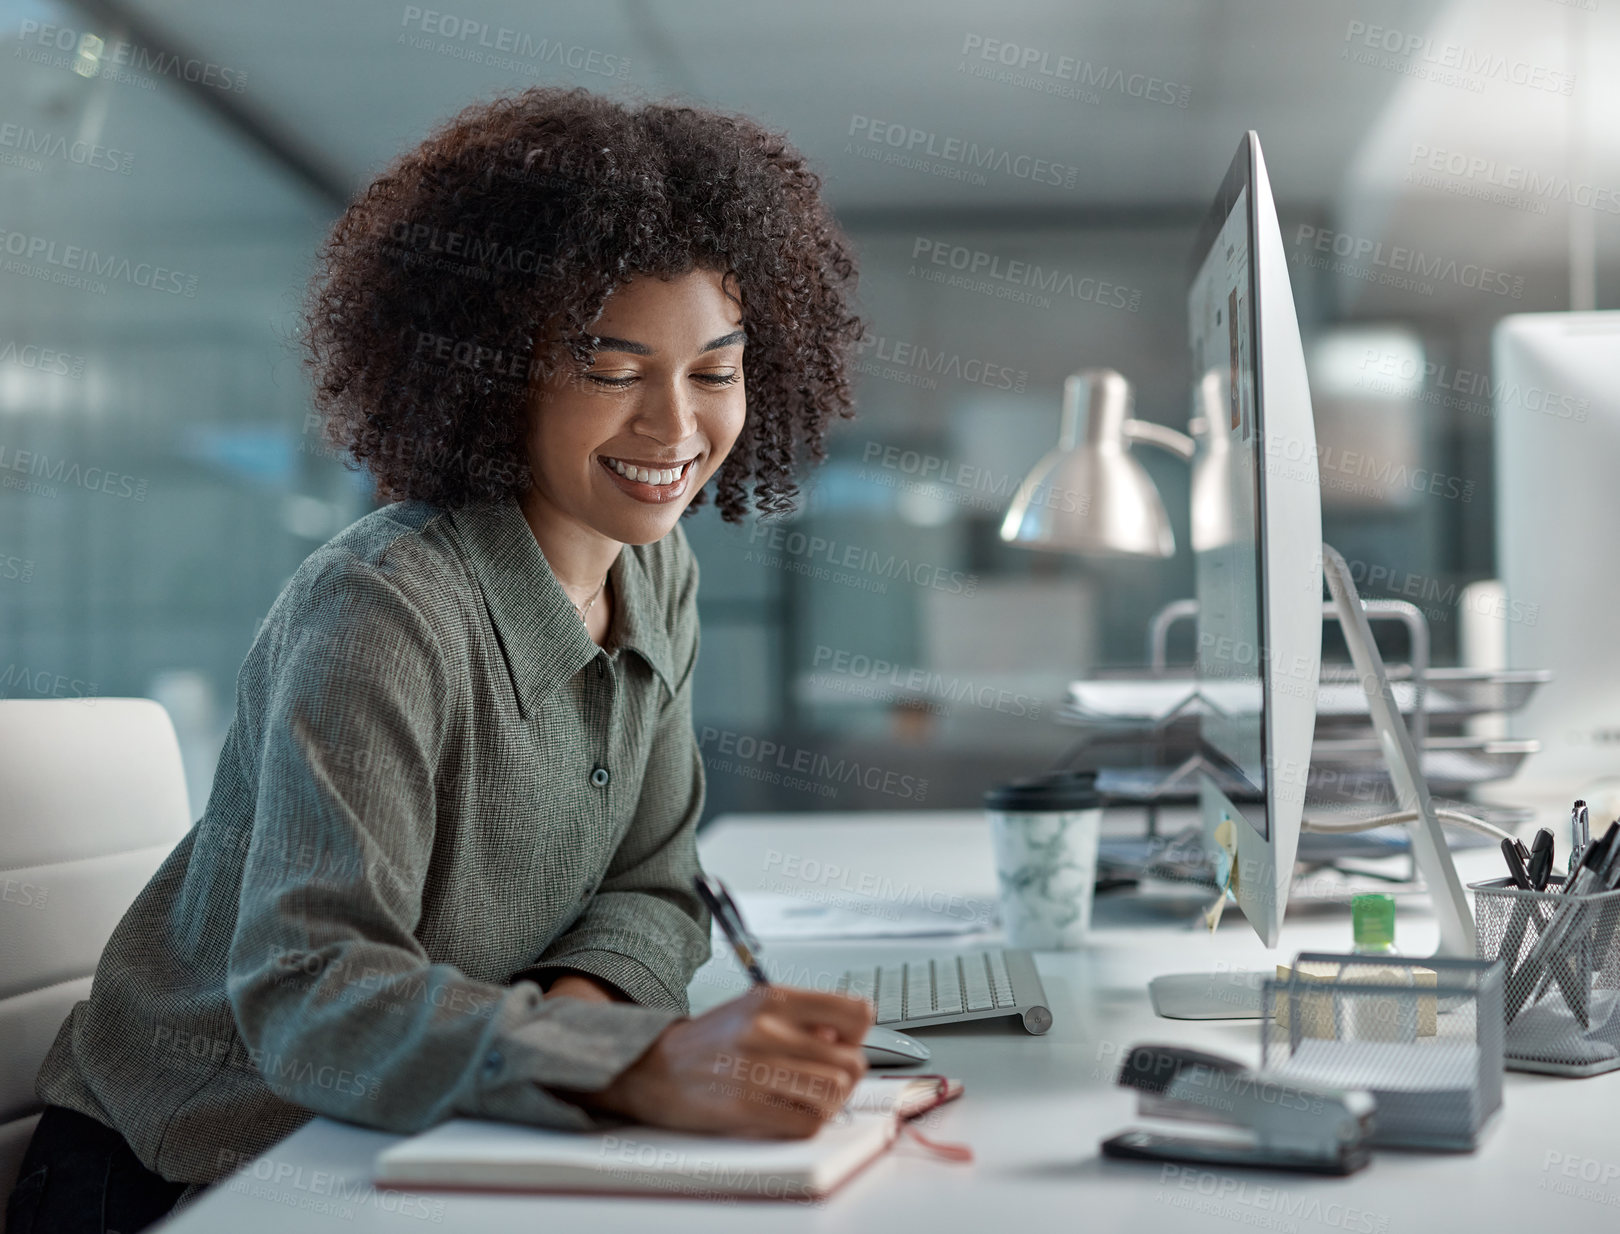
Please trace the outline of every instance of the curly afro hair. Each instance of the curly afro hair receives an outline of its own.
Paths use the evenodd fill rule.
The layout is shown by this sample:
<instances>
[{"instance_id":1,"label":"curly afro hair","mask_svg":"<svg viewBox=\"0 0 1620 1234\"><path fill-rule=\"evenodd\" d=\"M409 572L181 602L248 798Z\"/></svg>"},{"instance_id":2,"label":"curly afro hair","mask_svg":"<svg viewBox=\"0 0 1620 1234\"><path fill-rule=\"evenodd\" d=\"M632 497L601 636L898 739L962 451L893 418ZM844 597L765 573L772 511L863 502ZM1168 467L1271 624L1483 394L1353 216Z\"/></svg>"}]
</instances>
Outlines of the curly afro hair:
<instances>
[{"instance_id":1,"label":"curly afro hair","mask_svg":"<svg viewBox=\"0 0 1620 1234\"><path fill-rule=\"evenodd\" d=\"M417 499L451 507L523 494L532 483L525 447L530 388L555 373L580 374L596 345L590 328L612 290L638 276L675 277L700 267L720 272L744 311L747 418L734 448L714 478L715 502L727 522L742 522L751 495L760 514L789 512L798 491L790 470L799 459L823 460L829 421L853 414L847 366L863 326L851 310L857 272L852 249L820 197L820 179L786 140L743 117L666 103L627 106L582 89L534 88L468 108L386 169L344 212L320 252L304 310L304 345L328 439L374 475L379 500ZM686 512L708 500L700 490Z\"/></svg>"}]
</instances>

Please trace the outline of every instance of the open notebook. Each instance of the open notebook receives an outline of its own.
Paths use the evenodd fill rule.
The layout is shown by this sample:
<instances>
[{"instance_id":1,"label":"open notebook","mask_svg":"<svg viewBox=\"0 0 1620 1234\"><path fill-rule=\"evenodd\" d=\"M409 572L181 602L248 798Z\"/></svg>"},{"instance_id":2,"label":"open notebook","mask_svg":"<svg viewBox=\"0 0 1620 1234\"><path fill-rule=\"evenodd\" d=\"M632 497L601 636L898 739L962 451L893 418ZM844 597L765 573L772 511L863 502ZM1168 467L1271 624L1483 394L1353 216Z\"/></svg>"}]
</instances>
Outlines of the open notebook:
<instances>
[{"instance_id":1,"label":"open notebook","mask_svg":"<svg viewBox=\"0 0 1620 1234\"><path fill-rule=\"evenodd\" d=\"M961 1094L961 1083L933 1075L900 1078L869 1077L859 1083L841 1115L806 1140L773 1140L722 1138L634 1126L610 1133L557 1131L498 1121L456 1118L381 1151L375 1163L375 1181L404 1187L494 1190L532 1190L796 1199L823 1198L888 1147L900 1133L903 1122Z\"/></svg>"}]
</instances>

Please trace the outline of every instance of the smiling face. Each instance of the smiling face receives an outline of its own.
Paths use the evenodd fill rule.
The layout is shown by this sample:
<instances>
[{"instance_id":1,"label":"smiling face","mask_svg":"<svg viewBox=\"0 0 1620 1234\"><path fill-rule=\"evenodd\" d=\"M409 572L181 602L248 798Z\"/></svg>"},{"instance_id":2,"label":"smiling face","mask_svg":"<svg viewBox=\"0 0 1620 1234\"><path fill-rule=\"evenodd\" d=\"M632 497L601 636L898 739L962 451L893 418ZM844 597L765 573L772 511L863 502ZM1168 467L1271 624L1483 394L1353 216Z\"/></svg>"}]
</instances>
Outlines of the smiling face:
<instances>
[{"instance_id":1,"label":"smiling face","mask_svg":"<svg viewBox=\"0 0 1620 1234\"><path fill-rule=\"evenodd\" d=\"M742 313L717 272L699 269L668 281L642 275L613 291L591 329L601 340L591 368L581 375L565 370L531 390L527 450L534 480L525 510L553 525L627 544L648 544L668 534L697 491L721 466L743 427L745 416Z\"/></svg>"}]
</instances>

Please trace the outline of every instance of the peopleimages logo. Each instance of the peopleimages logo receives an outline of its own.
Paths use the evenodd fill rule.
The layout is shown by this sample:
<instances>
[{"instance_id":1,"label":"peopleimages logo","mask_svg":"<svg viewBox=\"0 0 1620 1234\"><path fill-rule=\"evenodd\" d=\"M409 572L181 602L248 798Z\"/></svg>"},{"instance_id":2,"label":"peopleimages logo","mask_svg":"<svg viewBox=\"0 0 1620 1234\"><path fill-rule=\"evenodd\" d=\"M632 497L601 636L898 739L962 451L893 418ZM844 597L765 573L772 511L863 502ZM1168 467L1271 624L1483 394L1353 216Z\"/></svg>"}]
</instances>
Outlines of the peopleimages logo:
<instances>
[{"instance_id":1,"label":"peopleimages logo","mask_svg":"<svg viewBox=\"0 0 1620 1234\"><path fill-rule=\"evenodd\" d=\"M405 1216L442 1224L446 1207L444 1199L432 1199L391 1188L380 1190L367 1178L349 1178L331 1168L314 1168L223 1147L217 1150L217 1165L230 1176L221 1180L219 1186L233 1193L321 1215L353 1220L359 1207L366 1205L392 1218Z\"/></svg>"},{"instance_id":2,"label":"peopleimages logo","mask_svg":"<svg viewBox=\"0 0 1620 1234\"><path fill-rule=\"evenodd\" d=\"M931 912L988 923L995 919L995 904L991 901L914 884L908 880L897 883L886 875L768 848L762 864L762 871L780 875L779 888L794 885L806 885L819 890L836 889L850 894L844 903L852 907L860 903L866 912L882 907L925 907ZM803 894L802 890L795 888L793 894Z\"/></svg>"},{"instance_id":3,"label":"peopleimages logo","mask_svg":"<svg viewBox=\"0 0 1620 1234\"><path fill-rule=\"evenodd\" d=\"M1351 19L1347 26L1341 58L1435 80L1443 84L1459 84L1479 93L1483 80L1494 80L1567 96L1573 93L1575 75L1507 57L1497 52L1457 43L1436 43L1432 37Z\"/></svg>"},{"instance_id":4,"label":"peopleimages logo","mask_svg":"<svg viewBox=\"0 0 1620 1234\"><path fill-rule=\"evenodd\" d=\"M1317 479L1322 487L1358 492L1370 497L1381 497L1399 488L1469 503L1476 488L1474 480L1386 459L1361 451L1348 450L1319 442L1314 449ZM1287 478L1302 481L1309 479L1310 468L1300 466L1311 452L1297 439L1268 436L1265 442L1266 457L1282 465L1268 464L1268 474L1279 474ZM1371 483L1362 485L1351 484L1345 477Z\"/></svg>"},{"instance_id":5,"label":"peopleimages logo","mask_svg":"<svg viewBox=\"0 0 1620 1234\"><path fill-rule=\"evenodd\" d=\"M0 672L0 699L28 696L83 700L87 705L93 705L97 694L96 684L43 669L32 669L12 663Z\"/></svg>"},{"instance_id":6,"label":"peopleimages logo","mask_svg":"<svg viewBox=\"0 0 1620 1234\"><path fill-rule=\"evenodd\" d=\"M0 582L15 581L25 584L33 580L36 564L33 560L6 553L0 549Z\"/></svg>"},{"instance_id":7,"label":"peopleimages logo","mask_svg":"<svg viewBox=\"0 0 1620 1234\"><path fill-rule=\"evenodd\" d=\"M1425 610L1431 621L1447 619L1460 610L1528 626L1536 625L1539 617L1539 605L1533 602L1510 600L1503 594L1460 587L1456 580L1444 580L1417 572L1355 559L1347 562L1352 580L1359 589L1387 596L1396 596L1428 606Z\"/></svg>"},{"instance_id":8,"label":"peopleimages logo","mask_svg":"<svg viewBox=\"0 0 1620 1234\"><path fill-rule=\"evenodd\" d=\"M146 500L148 483L145 479L95 466L84 468L77 461L71 462L63 458L53 460L42 452L16 449L0 442L0 473L13 472L33 478L22 482L17 476L3 475L0 484L30 492L45 492L52 496L57 494L52 486L60 484L138 501Z\"/></svg>"},{"instance_id":9,"label":"peopleimages logo","mask_svg":"<svg viewBox=\"0 0 1620 1234\"><path fill-rule=\"evenodd\" d=\"M858 687L866 687L879 698L891 698L897 695L925 696L943 703L967 703L1019 717L1035 717L1040 713L1040 700L1025 694L955 676L948 677L933 670L909 668L886 659L817 644L812 666L820 676L831 677L830 685L847 693L863 693Z\"/></svg>"},{"instance_id":10,"label":"peopleimages logo","mask_svg":"<svg viewBox=\"0 0 1620 1234\"><path fill-rule=\"evenodd\" d=\"M919 235L913 241L912 260L960 272L961 278L947 278L942 271L922 270L925 276L933 275L940 281L974 290L988 290L999 298L1008 299L1011 286L1135 312L1139 309L1142 291L1095 278L1016 259L1004 260L1000 255ZM1041 307L1050 307L1048 299Z\"/></svg>"},{"instance_id":11,"label":"peopleimages logo","mask_svg":"<svg viewBox=\"0 0 1620 1234\"><path fill-rule=\"evenodd\" d=\"M1052 56L1051 52L973 33L964 35L960 71L1048 93L1079 96L1092 103L1102 101L1096 91L1110 91L1186 110L1190 96L1190 87L1161 79L1155 76L1105 65L1097 66L1084 59L1066 55ZM1077 89L1069 90L1058 84L1072 81ZM972 63L973 59L990 63L995 68Z\"/></svg>"},{"instance_id":12,"label":"peopleimages logo","mask_svg":"<svg viewBox=\"0 0 1620 1234\"><path fill-rule=\"evenodd\" d=\"M80 166L127 175L133 170L133 153L81 140L70 141L64 136L40 132L21 124L10 122L0 125L0 146L17 151L20 156L39 156ZM32 170L39 170L38 160Z\"/></svg>"},{"instance_id":13,"label":"peopleimages logo","mask_svg":"<svg viewBox=\"0 0 1620 1234\"><path fill-rule=\"evenodd\" d=\"M194 298L198 284L197 276L150 263L112 255L105 255L83 247L0 227L0 254L20 259L14 271L12 262L0 263L0 268L13 272L34 275L36 270L49 281L84 282L73 276L55 277L65 272L79 272L97 279L107 279ZM35 262L43 262L43 267L34 267Z\"/></svg>"},{"instance_id":14,"label":"peopleimages logo","mask_svg":"<svg viewBox=\"0 0 1620 1234\"><path fill-rule=\"evenodd\" d=\"M988 183L980 173L989 171L1036 183L1043 183L1070 189L1077 186L1080 168L1057 161L960 138L943 136L931 131L864 115L852 115L847 136L876 148L871 152L884 161L924 170L932 170L923 160L927 158L942 160L964 174L952 178L970 179L979 184ZM861 153L847 146L846 152Z\"/></svg>"},{"instance_id":15,"label":"peopleimages logo","mask_svg":"<svg viewBox=\"0 0 1620 1234\"><path fill-rule=\"evenodd\" d=\"M826 797L837 796L838 785L854 783L871 791L920 802L925 800L929 779L887 769L856 759L832 756L824 752L782 744L735 731L703 726L698 743L706 766L709 770L772 783ZM717 760L715 754L729 756Z\"/></svg>"},{"instance_id":16,"label":"peopleimages logo","mask_svg":"<svg viewBox=\"0 0 1620 1234\"><path fill-rule=\"evenodd\" d=\"M835 539L793 530L774 522L758 521L750 531L749 545L762 541L772 551L770 555L750 548L744 552L744 561L789 568L788 561L802 566L824 562L816 577L835 577L852 572L869 576L869 581L880 585L863 588L883 594L889 580L913 583L920 587L968 596L975 595L978 580L975 574L950 569L924 561L915 561L860 545L842 543Z\"/></svg>"},{"instance_id":17,"label":"peopleimages logo","mask_svg":"<svg viewBox=\"0 0 1620 1234\"><path fill-rule=\"evenodd\" d=\"M53 349L30 343L20 343L15 339L7 339L0 347L0 365L12 365L40 372L78 379L84 375L88 363L86 357Z\"/></svg>"},{"instance_id":18,"label":"peopleimages logo","mask_svg":"<svg viewBox=\"0 0 1620 1234\"><path fill-rule=\"evenodd\" d=\"M1435 391L1453 392L1463 396L1462 400L1446 399L1446 406L1461 406L1465 400L1485 400L1487 410L1498 404L1504 407L1521 407L1528 411L1578 423L1587 422L1591 400L1547 390L1535 385L1522 386L1485 373L1432 361L1420 364L1410 356L1398 355L1369 347L1365 351L1360 367L1369 377L1387 379L1390 390L1402 389L1417 381L1432 385Z\"/></svg>"},{"instance_id":19,"label":"peopleimages logo","mask_svg":"<svg viewBox=\"0 0 1620 1234\"><path fill-rule=\"evenodd\" d=\"M1532 203L1538 213L1545 213L1545 202L1567 201L1581 207L1620 215L1620 191L1571 180L1568 176L1541 172L1516 164L1434 147L1424 143L1414 143L1410 151L1408 179L1428 187L1440 187L1438 176L1426 176L1414 181L1413 171L1418 168L1470 182L1468 188L1481 187L1523 194L1538 200ZM1499 195L1469 193L1493 201L1501 200ZM1459 186L1453 185L1442 191L1455 191Z\"/></svg>"},{"instance_id":20,"label":"peopleimages logo","mask_svg":"<svg viewBox=\"0 0 1620 1234\"><path fill-rule=\"evenodd\" d=\"M863 449L861 476L883 486L921 494L1001 512L1023 485L1024 475L991 471L986 468L871 440ZM1090 509L1090 494L1073 489L1045 484L1031 495L1031 505L1053 507L1068 513L1079 513Z\"/></svg>"},{"instance_id":21,"label":"peopleimages logo","mask_svg":"<svg viewBox=\"0 0 1620 1234\"><path fill-rule=\"evenodd\" d=\"M1287 1232L1299 1230L1301 1222L1315 1223L1350 1234L1384 1234L1391 1229L1392 1217L1329 1197L1291 1192L1284 1188L1216 1174L1189 1166L1167 1165L1161 1167L1160 1188L1154 1193L1155 1202L1240 1224Z\"/></svg>"},{"instance_id":22,"label":"peopleimages logo","mask_svg":"<svg viewBox=\"0 0 1620 1234\"><path fill-rule=\"evenodd\" d=\"M856 370L882 376L897 374L912 380L908 382L934 388L938 378L944 377L990 388L1023 393L1028 379L1028 370L1016 370L977 358L931 348L922 344L867 332L856 343Z\"/></svg>"},{"instance_id":23,"label":"peopleimages logo","mask_svg":"<svg viewBox=\"0 0 1620 1234\"><path fill-rule=\"evenodd\" d=\"M374 219L367 233L400 257L403 265L421 264L488 281L492 271L514 271L528 275L548 273L555 267L551 254L456 230L445 230L435 225L414 222L404 217L390 220Z\"/></svg>"},{"instance_id":24,"label":"peopleimages logo","mask_svg":"<svg viewBox=\"0 0 1620 1234\"><path fill-rule=\"evenodd\" d=\"M1430 293L1434 281L1447 281L1466 288L1520 299L1525 280L1482 264L1431 255L1417 249L1356 236L1301 223L1295 236L1295 261L1311 256L1302 248L1344 259L1332 267L1337 272ZM1313 259L1312 266L1322 266L1321 259Z\"/></svg>"},{"instance_id":25,"label":"peopleimages logo","mask_svg":"<svg viewBox=\"0 0 1620 1234\"><path fill-rule=\"evenodd\" d=\"M401 25L405 30L396 41L418 49L438 50L455 58L503 70L532 74L541 64L620 79L629 77L629 58L608 52L546 38L441 11L410 5L403 8ZM429 41L430 37L441 40L437 47Z\"/></svg>"},{"instance_id":26,"label":"peopleimages logo","mask_svg":"<svg viewBox=\"0 0 1620 1234\"><path fill-rule=\"evenodd\" d=\"M151 78L164 76L225 91L241 93L246 87L247 73L194 58L183 58L175 52L150 49L118 38L110 43L96 34L26 18L21 21L14 56L54 67L70 67L88 77L98 76L151 89ZM149 77L138 77L124 70L131 69Z\"/></svg>"}]
</instances>

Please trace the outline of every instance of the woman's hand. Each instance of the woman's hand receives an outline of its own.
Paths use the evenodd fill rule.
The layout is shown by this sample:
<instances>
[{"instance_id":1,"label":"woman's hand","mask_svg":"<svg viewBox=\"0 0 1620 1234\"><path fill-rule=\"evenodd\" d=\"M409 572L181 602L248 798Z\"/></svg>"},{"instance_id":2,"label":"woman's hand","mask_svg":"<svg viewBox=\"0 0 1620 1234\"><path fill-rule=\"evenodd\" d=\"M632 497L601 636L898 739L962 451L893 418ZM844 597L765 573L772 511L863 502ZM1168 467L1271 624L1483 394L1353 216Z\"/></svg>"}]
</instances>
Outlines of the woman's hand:
<instances>
[{"instance_id":1,"label":"woman's hand","mask_svg":"<svg viewBox=\"0 0 1620 1234\"><path fill-rule=\"evenodd\" d=\"M779 1138L806 1138L842 1108L867 1066L860 1042L873 1021L872 1005L863 999L781 986L756 986L745 994L698 1017L677 1021L664 1030L647 1052L599 1093L572 1095L579 1102L645 1123L688 1131Z\"/></svg>"}]
</instances>

